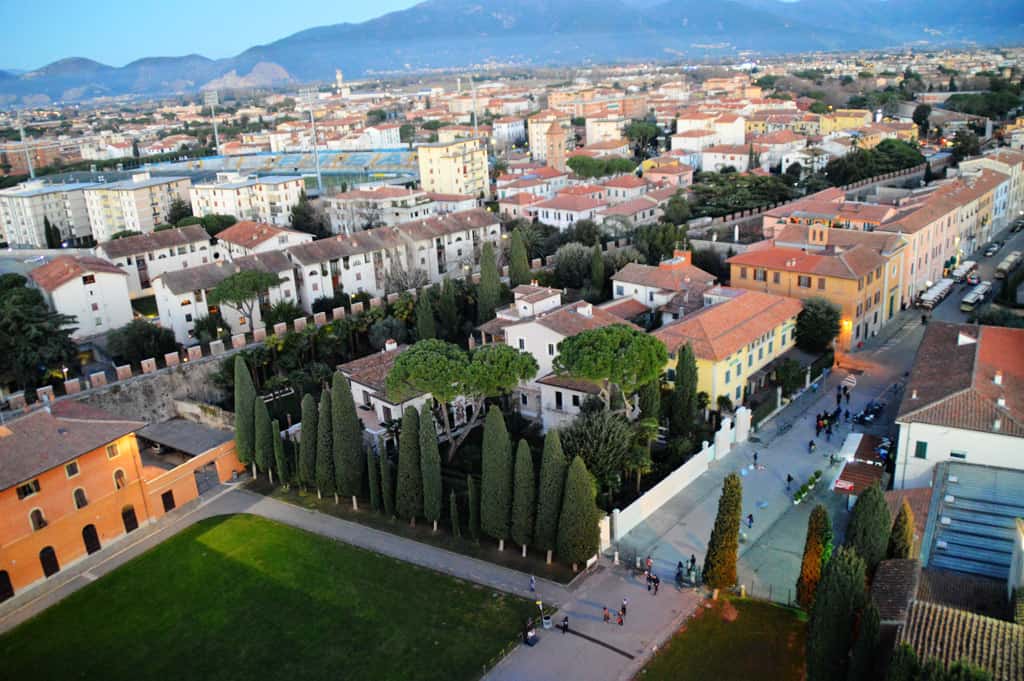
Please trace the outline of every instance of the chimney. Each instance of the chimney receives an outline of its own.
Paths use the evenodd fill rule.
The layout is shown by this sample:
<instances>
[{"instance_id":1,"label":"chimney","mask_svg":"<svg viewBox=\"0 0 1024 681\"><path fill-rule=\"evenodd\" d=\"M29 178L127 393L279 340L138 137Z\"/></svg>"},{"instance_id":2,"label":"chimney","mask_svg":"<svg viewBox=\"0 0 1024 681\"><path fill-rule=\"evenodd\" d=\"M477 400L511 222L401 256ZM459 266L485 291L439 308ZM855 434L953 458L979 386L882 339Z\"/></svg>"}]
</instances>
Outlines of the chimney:
<instances>
[{"instance_id":1,"label":"chimney","mask_svg":"<svg viewBox=\"0 0 1024 681\"><path fill-rule=\"evenodd\" d=\"M530 281L530 285L535 287L539 286L539 280L535 279L533 279Z\"/></svg>"},{"instance_id":2,"label":"chimney","mask_svg":"<svg viewBox=\"0 0 1024 681\"><path fill-rule=\"evenodd\" d=\"M1003 381L1003 372L1000 370L996 370L993 381L997 385L1002 385Z\"/></svg>"},{"instance_id":3,"label":"chimney","mask_svg":"<svg viewBox=\"0 0 1024 681\"><path fill-rule=\"evenodd\" d=\"M398 346L397 342L393 339L387 339L385 343L384 350L386 352L397 350Z\"/></svg>"}]
</instances>

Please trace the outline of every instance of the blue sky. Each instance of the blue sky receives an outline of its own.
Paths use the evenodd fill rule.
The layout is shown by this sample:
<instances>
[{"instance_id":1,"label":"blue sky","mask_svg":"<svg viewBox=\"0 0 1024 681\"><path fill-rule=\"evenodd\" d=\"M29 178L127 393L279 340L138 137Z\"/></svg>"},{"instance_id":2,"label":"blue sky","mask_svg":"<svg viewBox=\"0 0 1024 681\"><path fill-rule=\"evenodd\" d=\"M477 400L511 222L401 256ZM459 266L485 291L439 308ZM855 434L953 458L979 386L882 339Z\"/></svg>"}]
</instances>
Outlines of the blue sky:
<instances>
[{"instance_id":1,"label":"blue sky","mask_svg":"<svg viewBox=\"0 0 1024 681\"><path fill-rule=\"evenodd\" d=\"M0 0L0 25L4 26L5 56L0 68L33 69L65 57L84 57L118 67L139 58L153 56L175 56L196 53L212 58L232 56L253 45L267 43L312 26L361 21L415 4L416 0L296 0L52 0L42 3L19 0Z\"/></svg>"}]
</instances>

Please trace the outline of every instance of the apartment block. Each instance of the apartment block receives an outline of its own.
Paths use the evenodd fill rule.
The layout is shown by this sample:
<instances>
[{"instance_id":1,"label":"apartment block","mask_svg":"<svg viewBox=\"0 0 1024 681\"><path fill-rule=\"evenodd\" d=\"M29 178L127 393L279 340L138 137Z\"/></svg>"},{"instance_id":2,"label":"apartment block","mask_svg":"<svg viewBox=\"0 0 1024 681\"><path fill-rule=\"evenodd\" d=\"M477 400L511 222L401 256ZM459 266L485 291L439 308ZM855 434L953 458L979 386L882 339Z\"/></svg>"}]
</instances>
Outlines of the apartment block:
<instances>
[{"instance_id":1,"label":"apartment block","mask_svg":"<svg viewBox=\"0 0 1024 681\"><path fill-rule=\"evenodd\" d=\"M213 214L232 215L241 220L249 220L287 226L291 221L291 210L299 201L305 187L302 176L243 176L237 173L218 173L214 182L196 184L191 187L190 194L193 214L200 217Z\"/></svg>"},{"instance_id":2,"label":"apartment block","mask_svg":"<svg viewBox=\"0 0 1024 681\"><path fill-rule=\"evenodd\" d=\"M45 229L46 222L59 231L62 240L82 240L92 235L84 190L95 185L88 183L46 184L40 179L0 191L0 238L10 246L29 248L47 248Z\"/></svg>"},{"instance_id":3,"label":"apartment block","mask_svg":"<svg viewBox=\"0 0 1024 681\"><path fill-rule=\"evenodd\" d=\"M445 143L425 144L417 147L420 180L423 191L450 194L466 194L487 198L490 192L487 153L481 141L476 139L468 139Z\"/></svg>"},{"instance_id":4,"label":"apartment block","mask_svg":"<svg viewBox=\"0 0 1024 681\"><path fill-rule=\"evenodd\" d=\"M153 177L147 172L134 174L127 180L93 186L85 190L86 204L93 235L97 242L109 241L113 234L123 231L132 231L142 233L152 232L157 225L166 222L173 201L180 200L189 203L191 180L186 177Z\"/></svg>"}]
</instances>

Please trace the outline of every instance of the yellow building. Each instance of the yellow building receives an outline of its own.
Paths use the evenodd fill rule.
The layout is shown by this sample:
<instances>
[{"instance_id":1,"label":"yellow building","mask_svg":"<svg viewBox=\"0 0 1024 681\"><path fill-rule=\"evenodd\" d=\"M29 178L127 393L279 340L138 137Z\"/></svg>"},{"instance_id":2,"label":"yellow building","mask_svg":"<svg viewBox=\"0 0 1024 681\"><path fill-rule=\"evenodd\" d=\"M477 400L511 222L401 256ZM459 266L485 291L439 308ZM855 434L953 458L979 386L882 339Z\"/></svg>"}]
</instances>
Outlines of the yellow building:
<instances>
[{"instance_id":1,"label":"yellow building","mask_svg":"<svg viewBox=\"0 0 1024 681\"><path fill-rule=\"evenodd\" d=\"M796 317L802 309L802 303L795 299L761 292L719 287L705 292L705 300L711 304L694 313L654 331L653 335L663 342L669 352L668 379L674 382L677 353L687 343L695 355L698 375L698 391L706 393L713 408L720 397L727 397L735 405L739 405L748 395L764 385L769 373L766 368L795 344Z\"/></svg>"},{"instance_id":2,"label":"yellow building","mask_svg":"<svg viewBox=\"0 0 1024 681\"><path fill-rule=\"evenodd\" d=\"M445 194L458 194L475 196L485 198L489 197L489 181L487 155L482 142L478 139L466 139L444 143L424 144L417 147L418 162L421 185L424 191Z\"/></svg>"},{"instance_id":3,"label":"yellow building","mask_svg":"<svg viewBox=\"0 0 1024 681\"><path fill-rule=\"evenodd\" d=\"M859 128L870 124L872 120L872 116L870 110L858 109L836 109L831 114L821 117L820 122L820 130L821 134L828 134L834 132Z\"/></svg>"},{"instance_id":4,"label":"yellow building","mask_svg":"<svg viewBox=\"0 0 1024 681\"><path fill-rule=\"evenodd\" d=\"M820 297L831 301L841 309L841 326L838 338L838 349L848 351L875 334L899 312L903 277L903 253L906 243L899 235L828 228L821 226L805 227L794 225L787 229L786 241L774 240L730 258L730 284L734 287L765 292L803 300Z\"/></svg>"}]
</instances>

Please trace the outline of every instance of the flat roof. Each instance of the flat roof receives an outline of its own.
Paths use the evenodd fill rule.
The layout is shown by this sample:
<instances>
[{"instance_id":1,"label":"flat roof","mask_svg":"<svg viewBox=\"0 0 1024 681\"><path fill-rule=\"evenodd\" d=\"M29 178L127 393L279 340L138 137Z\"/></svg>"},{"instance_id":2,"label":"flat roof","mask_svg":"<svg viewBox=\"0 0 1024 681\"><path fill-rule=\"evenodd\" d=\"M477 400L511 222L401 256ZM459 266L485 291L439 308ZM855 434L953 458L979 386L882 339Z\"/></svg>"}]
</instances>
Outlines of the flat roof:
<instances>
[{"instance_id":1,"label":"flat roof","mask_svg":"<svg viewBox=\"0 0 1024 681\"><path fill-rule=\"evenodd\" d=\"M148 425L136 432L137 437L174 450L193 456L197 456L234 438L233 433L179 418L155 424Z\"/></svg>"}]
</instances>

